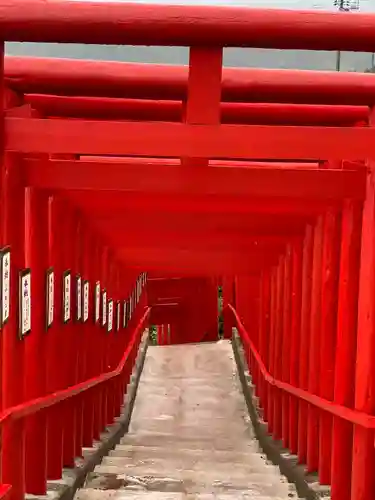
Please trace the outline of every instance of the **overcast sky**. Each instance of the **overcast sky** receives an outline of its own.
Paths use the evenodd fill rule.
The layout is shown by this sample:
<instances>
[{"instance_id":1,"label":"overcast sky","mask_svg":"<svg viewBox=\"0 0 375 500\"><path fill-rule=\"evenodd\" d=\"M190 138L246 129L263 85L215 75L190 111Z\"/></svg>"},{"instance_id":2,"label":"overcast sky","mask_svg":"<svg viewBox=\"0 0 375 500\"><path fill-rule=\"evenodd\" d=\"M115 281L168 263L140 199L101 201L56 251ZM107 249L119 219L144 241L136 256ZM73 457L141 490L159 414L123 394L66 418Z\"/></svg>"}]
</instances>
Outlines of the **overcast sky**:
<instances>
[{"instance_id":1,"label":"overcast sky","mask_svg":"<svg viewBox=\"0 0 375 500\"><path fill-rule=\"evenodd\" d=\"M334 9L333 4L335 0L172 0L132 0L132 3L163 3L172 4L223 5L236 5L256 7L301 9L310 9L314 8L325 9ZM360 0L361 11L365 12L375 12L375 0ZM128 0L116 0L120 2L125 2ZM104 2L108 0L98 0Z\"/></svg>"}]
</instances>

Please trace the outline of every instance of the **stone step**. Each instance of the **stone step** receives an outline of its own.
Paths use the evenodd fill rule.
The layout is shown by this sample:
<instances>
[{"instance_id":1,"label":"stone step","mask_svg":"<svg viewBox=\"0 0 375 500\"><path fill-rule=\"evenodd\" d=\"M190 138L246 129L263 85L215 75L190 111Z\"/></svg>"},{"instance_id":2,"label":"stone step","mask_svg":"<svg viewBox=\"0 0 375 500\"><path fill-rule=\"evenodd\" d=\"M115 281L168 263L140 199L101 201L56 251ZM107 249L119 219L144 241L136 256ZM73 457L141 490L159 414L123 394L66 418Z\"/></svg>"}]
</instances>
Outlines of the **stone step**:
<instances>
[{"instance_id":1,"label":"stone step","mask_svg":"<svg viewBox=\"0 0 375 500\"><path fill-rule=\"evenodd\" d=\"M135 419L131 424L129 429L133 432L141 431L162 432L167 431L176 433L177 435L194 438L207 437L211 436L213 437L217 436L220 432L225 433L226 426L223 422L215 420L201 420L194 426L188 422L184 422L183 418L174 420L172 419L157 419L153 418L149 419L145 418L139 419ZM250 437L248 430L244 422L231 423L233 424L226 431L229 438L232 434L235 437L241 436L245 439Z\"/></svg>"},{"instance_id":2,"label":"stone step","mask_svg":"<svg viewBox=\"0 0 375 500\"><path fill-rule=\"evenodd\" d=\"M222 436L215 437L204 435L197 437L179 435L175 435L167 432L139 432L135 433L130 433L124 436L119 443L122 445L130 445L158 447L175 448L183 447L187 449L195 450L199 449L229 451L245 451L254 450L258 445L255 440L245 439L242 436L233 438Z\"/></svg>"},{"instance_id":3,"label":"stone step","mask_svg":"<svg viewBox=\"0 0 375 500\"><path fill-rule=\"evenodd\" d=\"M107 490L85 489L79 491L76 497L79 500L165 500L290 500L290 497L278 497L260 496L244 491L237 491L233 493L214 493L182 493L178 492L172 493L148 491L130 491L126 489L122 490Z\"/></svg>"},{"instance_id":4,"label":"stone step","mask_svg":"<svg viewBox=\"0 0 375 500\"><path fill-rule=\"evenodd\" d=\"M109 456L114 457L127 457L130 459L140 460L148 458L158 458L162 456L169 458L177 459L181 456L185 456L187 460L213 461L213 458L216 463L245 463L253 461L254 453L258 453L259 449L257 444L246 452L226 450L194 449L190 449L184 448L183 444L179 447L177 443L174 448L170 447L156 446L118 445L114 450L110 451ZM259 459L267 462L266 457L259 453Z\"/></svg>"},{"instance_id":5,"label":"stone step","mask_svg":"<svg viewBox=\"0 0 375 500\"><path fill-rule=\"evenodd\" d=\"M207 454L204 459L198 456L190 456L183 453L173 456L167 456L162 452L159 457L152 457L144 455L136 457L119 456L111 455L102 459L102 466L111 466L122 467L126 469L133 467L149 467L154 470L170 470L172 466L177 470L190 470L192 471L211 470L222 477L228 473L233 474L239 473L247 474L273 472L274 465L266 464L264 459L259 455L253 454L246 459L240 462L218 461L215 454L211 454L210 458Z\"/></svg>"},{"instance_id":6,"label":"stone step","mask_svg":"<svg viewBox=\"0 0 375 500\"><path fill-rule=\"evenodd\" d=\"M264 469L263 473L249 473L242 469L236 469L233 464L226 472L213 470L191 470L183 469L179 470L174 468L173 464L168 464L153 466L147 464L145 465L124 467L116 465L100 465L95 468L95 473L100 475L107 474L119 476L124 475L139 478L149 478L149 477L162 479L166 477L171 478L176 481L180 482L182 491L197 492L213 492L218 488L220 492L230 490L246 490L257 494L264 493L268 495L277 495L280 490L280 476L278 472Z\"/></svg>"}]
</instances>

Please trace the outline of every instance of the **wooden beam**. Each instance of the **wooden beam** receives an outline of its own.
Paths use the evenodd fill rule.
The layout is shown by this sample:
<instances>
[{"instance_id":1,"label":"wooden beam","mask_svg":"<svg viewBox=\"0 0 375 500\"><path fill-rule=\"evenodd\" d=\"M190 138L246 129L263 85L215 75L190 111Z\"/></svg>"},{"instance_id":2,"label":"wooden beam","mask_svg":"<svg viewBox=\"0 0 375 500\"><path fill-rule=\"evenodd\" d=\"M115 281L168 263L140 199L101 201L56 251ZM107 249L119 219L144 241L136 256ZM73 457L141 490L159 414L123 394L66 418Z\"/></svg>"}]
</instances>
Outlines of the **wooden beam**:
<instances>
[{"instance_id":1,"label":"wooden beam","mask_svg":"<svg viewBox=\"0 0 375 500\"><path fill-rule=\"evenodd\" d=\"M332 159L356 160L370 158L375 159L375 129L364 127L347 127L341 128L327 127L250 126L242 125L192 125L175 123L133 122L104 122L96 121L5 118L5 150L26 153L47 153L110 155L221 158L296 159L302 158L315 160Z\"/></svg>"},{"instance_id":2,"label":"wooden beam","mask_svg":"<svg viewBox=\"0 0 375 500\"><path fill-rule=\"evenodd\" d=\"M24 101L40 112L42 116L65 117L88 119L171 121L182 122L183 102L171 100L124 99L103 97L90 97L62 96L39 94L27 94ZM333 126L352 125L359 121L368 121L370 109L366 106L329 105L284 104L264 103L231 103L223 102L220 107L220 123L300 125L322 125Z\"/></svg>"},{"instance_id":3,"label":"wooden beam","mask_svg":"<svg viewBox=\"0 0 375 500\"><path fill-rule=\"evenodd\" d=\"M156 228L163 233L169 233L184 232L197 235L203 239L209 234L221 234L225 235L242 234L261 236L286 236L291 237L301 233L309 219L304 216L259 214L239 217L235 214L228 214L224 213L216 214L209 213L197 215L193 213L162 213L152 212L148 214L133 212L111 214L108 218L101 216L100 209L91 215L92 222L110 234L117 234L121 232L131 237L132 233L147 232Z\"/></svg>"},{"instance_id":4,"label":"wooden beam","mask_svg":"<svg viewBox=\"0 0 375 500\"><path fill-rule=\"evenodd\" d=\"M3 40L9 41L132 45L215 46L259 47L285 49L338 50L372 52L375 42L375 15L362 13L351 16L341 12L298 11L275 9L260 9L241 7L229 7L186 5L152 5L135 3L111 2L54 1L48 2L37 0L1 0L0 5L0 31Z\"/></svg>"},{"instance_id":5,"label":"wooden beam","mask_svg":"<svg viewBox=\"0 0 375 500\"><path fill-rule=\"evenodd\" d=\"M27 184L34 187L52 189L76 189L144 192L151 194L176 193L199 195L205 194L250 196L258 198L265 197L316 199L342 199L347 198L362 199L365 192L366 173L362 171L339 170L287 170L238 167L221 167L184 169L177 166L130 164L60 160L41 161L29 159L26 163L27 173Z\"/></svg>"},{"instance_id":6,"label":"wooden beam","mask_svg":"<svg viewBox=\"0 0 375 500\"><path fill-rule=\"evenodd\" d=\"M173 249L169 252L164 248L158 250L155 248L132 248L124 247L117 250L117 256L125 262L128 268L146 269L148 271L165 271L174 272L178 275L188 274L198 276L219 275L254 274L259 273L262 266L270 265L275 261L275 257L266 256L262 255L257 258L252 258L241 252L230 252L220 251L213 253L209 250L202 250L198 252L191 252L179 249L180 250Z\"/></svg>"},{"instance_id":7,"label":"wooden beam","mask_svg":"<svg viewBox=\"0 0 375 500\"><path fill-rule=\"evenodd\" d=\"M251 214L274 214L279 216L285 214L305 215L307 216L322 213L332 201L312 200L308 203L300 199L284 199L266 198L256 199L243 196L194 195L175 193L150 196L146 193L75 190L66 192L66 196L70 198L75 205L79 207L90 216L110 216L114 214L122 214L124 218L134 217L135 212L146 219L150 214L163 213L184 214L188 212L200 216L206 214L234 214L242 217ZM336 205L341 206L341 201L337 200Z\"/></svg>"},{"instance_id":8,"label":"wooden beam","mask_svg":"<svg viewBox=\"0 0 375 500\"><path fill-rule=\"evenodd\" d=\"M96 96L141 99L185 101L187 97L188 66L117 62L90 60L21 57L9 56L5 58L5 77L7 86L23 94L48 94L64 96ZM221 101L232 103L311 103L332 105L345 104L370 106L375 103L374 89L375 75L370 73L278 69L241 68L223 68Z\"/></svg>"}]
</instances>

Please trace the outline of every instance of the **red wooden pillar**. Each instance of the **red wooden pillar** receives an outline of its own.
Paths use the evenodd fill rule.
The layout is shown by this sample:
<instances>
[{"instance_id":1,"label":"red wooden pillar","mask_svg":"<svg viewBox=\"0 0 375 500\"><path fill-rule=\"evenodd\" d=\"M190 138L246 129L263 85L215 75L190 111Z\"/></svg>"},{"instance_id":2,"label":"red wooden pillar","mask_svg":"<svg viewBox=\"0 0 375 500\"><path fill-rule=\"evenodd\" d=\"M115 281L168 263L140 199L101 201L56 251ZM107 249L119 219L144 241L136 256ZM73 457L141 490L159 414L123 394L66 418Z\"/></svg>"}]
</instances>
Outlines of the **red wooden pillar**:
<instances>
[{"instance_id":1,"label":"red wooden pillar","mask_svg":"<svg viewBox=\"0 0 375 500\"><path fill-rule=\"evenodd\" d=\"M223 309L224 333L224 339L232 339L232 327L234 326L232 313L226 306L230 303L235 309L234 298L233 293L234 281L232 277L225 276L222 281Z\"/></svg>"},{"instance_id":2,"label":"red wooden pillar","mask_svg":"<svg viewBox=\"0 0 375 500\"><path fill-rule=\"evenodd\" d=\"M103 248L97 240L95 244L96 251L94 255L94 271L95 269L94 279L92 283L91 301L92 305L89 322L93 324L94 354L95 354L94 361L95 376L101 375L103 368L103 348L104 350L101 322L102 300L102 293L103 279L102 268ZM94 431L93 437L98 440L101 432L104 426L103 419L103 401L104 395L102 385L100 385L93 389L93 398L95 402Z\"/></svg>"},{"instance_id":3,"label":"red wooden pillar","mask_svg":"<svg viewBox=\"0 0 375 500\"><path fill-rule=\"evenodd\" d=\"M291 300L290 357L290 366L289 379L292 386L297 387L300 385L299 375L300 371L301 323L302 289L302 240L298 239L293 243L292 250L292 281ZM293 396L290 396L290 409L289 432L290 437L289 446L292 453L297 454L298 450L298 416L300 401Z\"/></svg>"},{"instance_id":4,"label":"red wooden pillar","mask_svg":"<svg viewBox=\"0 0 375 500\"><path fill-rule=\"evenodd\" d=\"M270 329L270 270L268 269L262 271L261 283L260 302L259 334L259 351L267 369L269 370L269 361L268 357L269 353ZM266 382L261 374L259 376L259 393L262 407L265 415L267 415L268 401L268 394Z\"/></svg>"},{"instance_id":5,"label":"red wooden pillar","mask_svg":"<svg viewBox=\"0 0 375 500\"><path fill-rule=\"evenodd\" d=\"M220 123L221 80L222 76L222 48L196 47L190 47L188 87L188 96L185 111L185 122L191 124L208 124L215 125ZM182 160L182 164L188 166L208 166L208 159L187 158Z\"/></svg>"},{"instance_id":6,"label":"red wooden pillar","mask_svg":"<svg viewBox=\"0 0 375 500\"><path fill-rule=\"evenodd\" d=\"M374 368L375 350L375 282L374 278L375 268L375 163L369 162L366 192L366 197L363 209L361 251L358 304L358 319L355 388L355 410L375 415L375 372ZM354 430L352 467L352 479L351 500L372 500L375 489L375 460L374 431L355 425ZM374 110L371 112L371 125L374 126Z\"/></svg>"},{"instance_id":7,"label":"red wooden pillar","mask_svg":"<svg viewBox=\"0 0 375 500\"><path fill-rule=\"evenodd\" d=\"M361 235L361 227L362 207L359 203L349 200L344 203L342 218L341 252L340 261L338 301L337 334L334 394L335 403L352 408L354 404L354 390L353 381L355 377L357 326L357 308ZM351 423L339 418L333 418L331 493L332 500L351 500L351 494L348 482L351 476L352 464L352 451L353 427Z\"/></svg>"},{"instance_id":8,"label":"red wooden pillar","mask_svg":"<svg viewBox=\"0 0 375 500\"><path fill-rule=\"evenodd\" d=\"M100 373L104 373L107 369L108 363L107 357L108 345L107 338L108 296L108 289L107 291L109 272L109 251L108 247L103 247L101 258L101 280L102 284L101 297L101 310L100 314L101 322L101 328L100 335L102 348L101 353L101 360ZM101 413L101 423L100 432L102 432L107 424L107 384L101 384L100 388L102 404Z\"/></svg>"},{"instance_id":9,"label":"red wooden pillar","mask_svg":"<svg viewBox=\"0 0 375 500\"><path fill-rule=\"evenodd\" d=\"M24 191L22 175L22 166L19 156L12 154L5 154L1 168L1 237L2 247L8 247L10 254L7 249L1 256L2 260L2 274L1 278L4 291L1 305L3 324L1 335L2 343L1 384L1 406L3 411L22 402L24 398L24 342L20 340L18 318L19 273L24 267L24 224L25 210ZM25 457L25 438L24 423L21 419L12 423L5 424L2 429L1 456L1 483L12 485L11 500L23 500L25 491L24 461Z\"/></svg>"},{"instance_id":10,"label":"red wooden pillar","mask_svg":"<svg viewBox=\"0 0 375 500\"><path fill-rule=\"evenodd\" d=\"M31 332L25 339L25 400L31 400L43 396L46 391L46 329L47 321L46 298L47 293L46 280L46 271L48 267L48 197L45 193L27 187L25 205L26 214L25 237L25 267L31 270ZM44 495L46 491L47 469L47 449L46 412L39 412L27 418L26 425L26 492L33 494Z\"/></svg>"},{"instance_id":11,"label":"red wooden pillar","mask_svg":"<svg viewBox=\"0 0 375 500\"><path fill-rule=\"evenodd\" d=\"M85 230L84 223L81 217L74 213L72 219L73 224L72 229L72 273L74 277L72 294L73 302L73 319L71 327L72 337L71 336L72 347L71 354L72 358L71 381L71 386L84 380L85 362L85 353L84 334L82 320L82 314L83 280L84 282L83 269L83 255L84 249L83 244L85 237ZM72 400L75 422L74 434L75 446L75 457L82 457L83 428L85 424L83 420L83 413L84 401L86 394L84 393L77 396Z\"/></svg>"},{"instance_id":12,"label":"red wooden pillar","mask_svg":"<svg viewBox=\"0 0 375 500\"><path fill-rule=\"evenodd\" d=\"M283 337L283 326L284 304L284 295L285 285L284 281L285 277L285 256L281 256L277 267L276 290L276 305L275 309L276 315L275 321L274 346L273 354L274 358L274 377L280 380L282 377L282 359ZM273 424L274 425L273 434L274 438L278 440L282 438L282 394L279 388L274 388Z\"/></svg>"},{"instance_id":13,"label":"red wooden pillar","mask_svg":"<svg viewBox=\"0 0 375 500\"><path fill-rule=\"evenodd\" d=\"M321 315L322 270L322 255L323 233L323 216L319 216L316 222L314 230L313 264L312 273L311 312L310 320L311 324L309 344L309 363L308 386L308 391L314 394L319 394L320 347ZM319 412L316 407L309 405L308 410L307 445L307 467L309 472L317 471L319 463Z\"/></svg>"},{"instance_id":14,"label":"red wooden pillar","mask_svg":"<svg viewBox=\"0 0 375 500\"><path fill-rule=\"evenodd\" d=\"M64 289L66 284L65 277L70 275L70 285L67 291L70 295L69 307L70 313L68 318L63 318L63 332L64 340L60 347L63 354L64 388L74 384L76 380L77 366L77 346L75 343L75 328L76 304L76 266L74 261L76 237L76 233L78 230L77 221L69 207L64 200L64 216L60 223L60 227L64 237L62 243L62 253L64 273L63 283ZM76 415L77 411L76 400L68 398L63 404L66 412L64 423L63 458L64 467L71 468L75 467L76 447Z\"/></svg>"},{"instance_id":15,"label":"red wooden pillar","mask_svg":"<svg viewBox=\"0 0 375 500\"><path fill-rule=\"evenodd\" d=\"M86 230L83 237L82 274L83 281L82 288L82 331L83 341L82 360L80 368L80 380L86 380L95 376L95 372L97 343L95 337L96 331L93 319L95 300L94 292L95 286L95 262L97 254L97 249L96 242L90 233ZM95 422L97 413L97 404L94 391L89 391L84 395L83 408L83 428L82 443L84 447L91 447L94 439Z\"/></svg>"},{"instance_id":16,"label":"red wooden pillar","mask_svg":"<svg viewBox=\"0 0 375 500\"><path fill-rule=\"evenodd\" d=\"M320 387L319 392L322 397L329 400L333 400L336 340L337 316L338 283L341 233L341 218L337 210L328 209L324 217L324 228L322 264L322 276L321 321L320 360ZM321 484L330 484L331 474L332 430L332 416L326 412L321 412L319 427L320 436L319 445L319 476Z\"/></svg>"},{"instance_id":17,"label":"red wooden pillar","mask_svg":"<svg viewBox=\"0 0 375 500\"><path fill-rule=\"evenodd\" d=\"M275 343L276 321L277 286L277 268L273 268L271 271L271 285L270 308L270 328L269 351L269 361L268 365L269 369L269 373L273 376L275 376ZM268 383L267 393L268 393L268 413L266 417L267 419L269 432L273 434L274 430L274 413L275 401L274 396L276 389Z\"/></svg>"},{"instance_id":18,"label":"red wooden pillar","mask_svg":"<svg viewBox=\"0 0 375 500\"><path fill-rule=\"evenodd\" d=\"M61 231L60 222L64 213L61 206L61 201L56 197L49 197L48 204L49 243L48 260L49 273L53 278L53 313L46 335L47 352L46 357L46 371L48 375L46 379L46 392L51 393L64 388L64 374L61 365L61 346L64 338L63 323L63 277L62 244L63 235ZM63 461L62 457L63 441L63 433L65 410L62 404L51 407L47 412L47 475L49 479L57 479L61 478Z\"/></svg>"},{"instance_id":19,"label":"red wooden pillar","mask_svg":"<svg viewBox=\"0 0 375 500\"><path fill-rule=\"evenodd\" d=\"M299 369L299 384L302 389L308 390L309 370L309 353L310 335L311 327L310 318L312 291L312 271L313 253L314 231L313 227L308 225L306 229L303 245L302 268L301 313L301 321ZM307 463L307 431L308 405L304 401L300 401L298 415L298 458L300 463Z\"/></svg>"},{"instance_id":20,"label":"red wooden pillar","mask_svg":"<svg viewBox=\"0 0 375 500\"><path fill-rule=\"evenodd\" d=\"M289 383L290 379L290 366L291 358L290 354L291 346L291 313L292 291L292 275L293 271L292 264L292 245L288 243L286 250L285 258L284 277L283 312L283 327L281 359L282 366L281 379L285 382ZM282 437L285 448L289 448L290 408L290 397L286 392L282 392Z\"/></svg>"}]
</instances>

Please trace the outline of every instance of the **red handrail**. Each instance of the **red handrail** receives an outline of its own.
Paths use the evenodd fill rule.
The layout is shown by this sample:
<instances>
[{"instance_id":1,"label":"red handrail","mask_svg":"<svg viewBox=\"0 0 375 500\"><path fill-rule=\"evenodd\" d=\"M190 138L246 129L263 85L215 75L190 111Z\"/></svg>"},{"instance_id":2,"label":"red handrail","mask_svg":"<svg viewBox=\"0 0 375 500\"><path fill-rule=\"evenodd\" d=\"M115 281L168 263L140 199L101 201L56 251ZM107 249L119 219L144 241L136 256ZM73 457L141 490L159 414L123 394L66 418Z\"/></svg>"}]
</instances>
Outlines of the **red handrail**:
<instances>
[{"instance_id":1,"label":"red handrail","mask_svg":"<svg viewBox=\"0 0 375 500\"><path fill-rule=\"evenodd\" d=\"M300 388L298 388L273 377L268 371L248 332L242 323L236 311L232 305L228 304L227 306L233 314L243 343L250 349L254 358L263 377L269 384L278 388L323 410L352 423L368 429L375 429L375 416L342 406Z\"/></svg>"},{"instance_id":2,"label":"red handrail","mask_svg":"<svg viewBox=\"0 0 375 500\"><path fill-rule=\"evenodd\" d=\"M139 334L144 326L150 313L150 308L148 307L136 327L132 336L131 340L126 349L117 367L113 370L92 378L80 383L42 397L27 401L7 409L0 416L0 426L11 420L16 420L35 413L40 410L54 405L62 401L72 397L117 376L121 373L130 354L135 344ZM2 498L2 491L0 488L0 498Z\"/></svg>"},{"instance_id":3,"label":"red handrail","mask_svg":"<svg viewBox=\"0 0 375 500\"><path fill-rule=\"evenodd\" d=\"M5 484L0 484L0 498L1 500L5 500L9 497L12 487L11 485Z\"/></svg>"}]
</instances>

